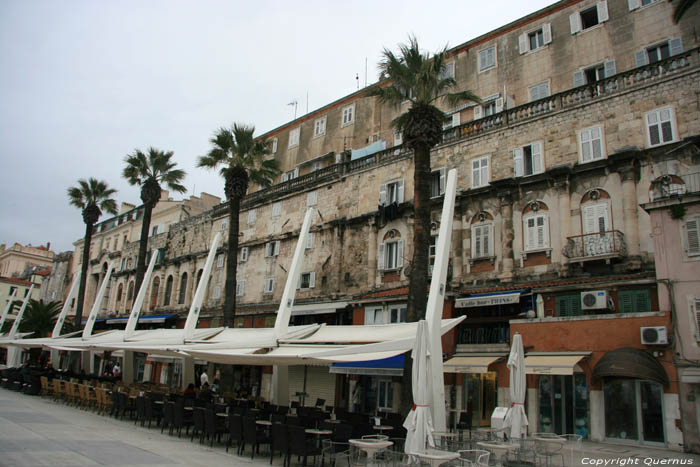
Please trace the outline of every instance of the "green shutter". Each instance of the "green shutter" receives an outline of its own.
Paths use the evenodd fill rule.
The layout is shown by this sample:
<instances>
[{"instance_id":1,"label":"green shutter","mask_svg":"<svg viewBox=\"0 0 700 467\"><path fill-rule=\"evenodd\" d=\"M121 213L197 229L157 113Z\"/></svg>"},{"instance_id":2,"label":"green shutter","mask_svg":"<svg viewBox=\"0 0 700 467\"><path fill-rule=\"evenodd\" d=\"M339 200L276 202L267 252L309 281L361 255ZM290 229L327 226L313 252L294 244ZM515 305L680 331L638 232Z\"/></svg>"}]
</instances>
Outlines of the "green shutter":
<instances>
[{"instance_id":1,"label":"green shutter","mask_svg":"<svg viewBox=\"0 0 700 467\"><path fill-rule=\"evenodd\" d=\"M582 312L580 302L580 295L571 295L561 296L557 297L556 305L557 307L557 316L561 317L572 316L578 316L582 315Z\"/></svg>"},{"instance_id":2,"label":"green shutter","mask_svg":"<svg viewBox=\"0 0 700 467\"><path fill-rule=\"evenodd\" d=\"M650 312L651 310L650 297L649 290L624 290L619 292L618 298L620 313L629 313Z\"/></svg>"}]
</instances>

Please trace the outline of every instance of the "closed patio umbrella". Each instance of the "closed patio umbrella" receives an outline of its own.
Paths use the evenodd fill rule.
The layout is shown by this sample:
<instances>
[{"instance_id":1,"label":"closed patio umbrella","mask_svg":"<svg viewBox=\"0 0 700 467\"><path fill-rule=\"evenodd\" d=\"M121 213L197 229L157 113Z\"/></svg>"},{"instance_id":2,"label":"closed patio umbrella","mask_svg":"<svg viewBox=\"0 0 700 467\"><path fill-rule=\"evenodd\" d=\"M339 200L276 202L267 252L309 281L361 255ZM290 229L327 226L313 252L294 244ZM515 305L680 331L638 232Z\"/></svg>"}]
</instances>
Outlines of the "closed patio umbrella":
<instances>
[{"instance_id":1,"label":"closed patio umbrella","mask_svg":"<svg viewBox=\"0 0 700 467\"><path fill-rule=\"evenodd\" d=\"M524 358L524 350L521 336L519 333L515 333L509 357L507 362L510 372L510 386L509 390L512 403L505 416L504 425L510 428L510 438L523 438L527 433L528 422L524 407L526 392L526 382Z\"/></svg>"},{"instance_id":2,"label":"closed patio umbrella","mask_svg":"<svg viewBox=\"0 0 700 467\"><path fill-rule=\"evenodd\" d=\"M430 408L431 401L432 373L430 369L429 336L426 320L421 320L418 324L415 343L412 353L413 364L412 373L412 389L414 404L403 425L407 432L404 451L408 454L420 452L426 450L426 441L430 446L434 446L432 435L434 428Z\"/></svg>"}]
</instances>

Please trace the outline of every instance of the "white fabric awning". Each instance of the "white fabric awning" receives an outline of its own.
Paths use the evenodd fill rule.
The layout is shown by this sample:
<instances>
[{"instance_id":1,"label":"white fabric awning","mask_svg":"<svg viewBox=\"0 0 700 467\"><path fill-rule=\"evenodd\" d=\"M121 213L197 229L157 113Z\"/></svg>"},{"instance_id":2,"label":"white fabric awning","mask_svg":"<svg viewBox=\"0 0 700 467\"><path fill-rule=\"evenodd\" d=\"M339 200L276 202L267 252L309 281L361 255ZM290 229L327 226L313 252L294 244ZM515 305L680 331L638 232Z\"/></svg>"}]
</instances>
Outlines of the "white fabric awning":
<instances>
[{"instance_id":1,"label":"white fabric awning","mask_svg":"<svg viewBox=\"0 0 700 467\"><path fill-rule=\"evenodd\" d=\"M542 374L565 375L573 375L575 365L586 355L538 355L536 356L526 356L525 359L526 374Z\"/></svg>"},{"instance_id":2,"label":"white fabric awning","mask_svg":"<svg viewBox=\"0 0 700 467\"><path fill-rule=\"evenodd\" d=\"M333 313L335 313L339 309L345 308L348 304L348 302L327 302L325 303L320 303L304 305L296 305L292 307L291 316L311 315Z\"/></svg>"},{"instance_id":3,"label":"white fabric awning","mask_svg":"<svg viewBox=\"0 0 700 467\"><path fill-rule=\"evenodd\" d=\"M457 356L443 363L444 371L450 373L487 373L489 365L502 358L502 356Z\"/></svg>"}]
</instances>

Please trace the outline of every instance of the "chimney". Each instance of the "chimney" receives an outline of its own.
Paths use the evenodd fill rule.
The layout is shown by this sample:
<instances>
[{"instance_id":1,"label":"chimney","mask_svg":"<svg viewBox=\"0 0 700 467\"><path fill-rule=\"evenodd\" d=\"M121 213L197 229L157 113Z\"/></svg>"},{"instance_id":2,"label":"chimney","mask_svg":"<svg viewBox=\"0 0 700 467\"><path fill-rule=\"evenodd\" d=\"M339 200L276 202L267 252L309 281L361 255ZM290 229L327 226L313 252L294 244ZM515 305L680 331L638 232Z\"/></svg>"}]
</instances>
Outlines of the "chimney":
<instances>
[{"instance_id":1,"label":"chimney","mask_svg":"<svg viewBox=\"0 0 700 467\"><path fill-rule=\"evenodd\" d=\"M50 250L51 243L49 242L47 242L47 248L46 246L47 251L51 251Z\"/></svg>"}]
</instances>

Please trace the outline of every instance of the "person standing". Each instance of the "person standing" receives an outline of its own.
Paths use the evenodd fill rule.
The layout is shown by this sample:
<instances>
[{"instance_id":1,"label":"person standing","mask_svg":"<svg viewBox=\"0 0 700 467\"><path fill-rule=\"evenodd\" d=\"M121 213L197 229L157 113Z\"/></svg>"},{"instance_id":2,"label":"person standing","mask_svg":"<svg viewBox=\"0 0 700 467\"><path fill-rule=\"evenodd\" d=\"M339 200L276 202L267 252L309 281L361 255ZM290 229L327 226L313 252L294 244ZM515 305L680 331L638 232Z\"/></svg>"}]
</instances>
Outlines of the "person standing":
<instances>
[{"instance_id":1,"label":"person standing","mask_svg":"<svg viewBox=\"0 0 700 467\"><path fill-rule=\"evenodd\" d=\"M208 376L206 372L206 370L203 370L200 376L200 386L203 388L206 383L208 387L209 379L208 381Z\"/></svg>"},{"instance_id":2,"label":"person standing","mask_svg":"<svg viewBox=\"0 0 700 467\"><path fill-rule=\"evenodd\" d=\"M352 396L352 400L353 412L357 413L361 412L362 400L362 387L360 382L358 381L355 386L353 390Z\"/></svg>"}]
</instances>

